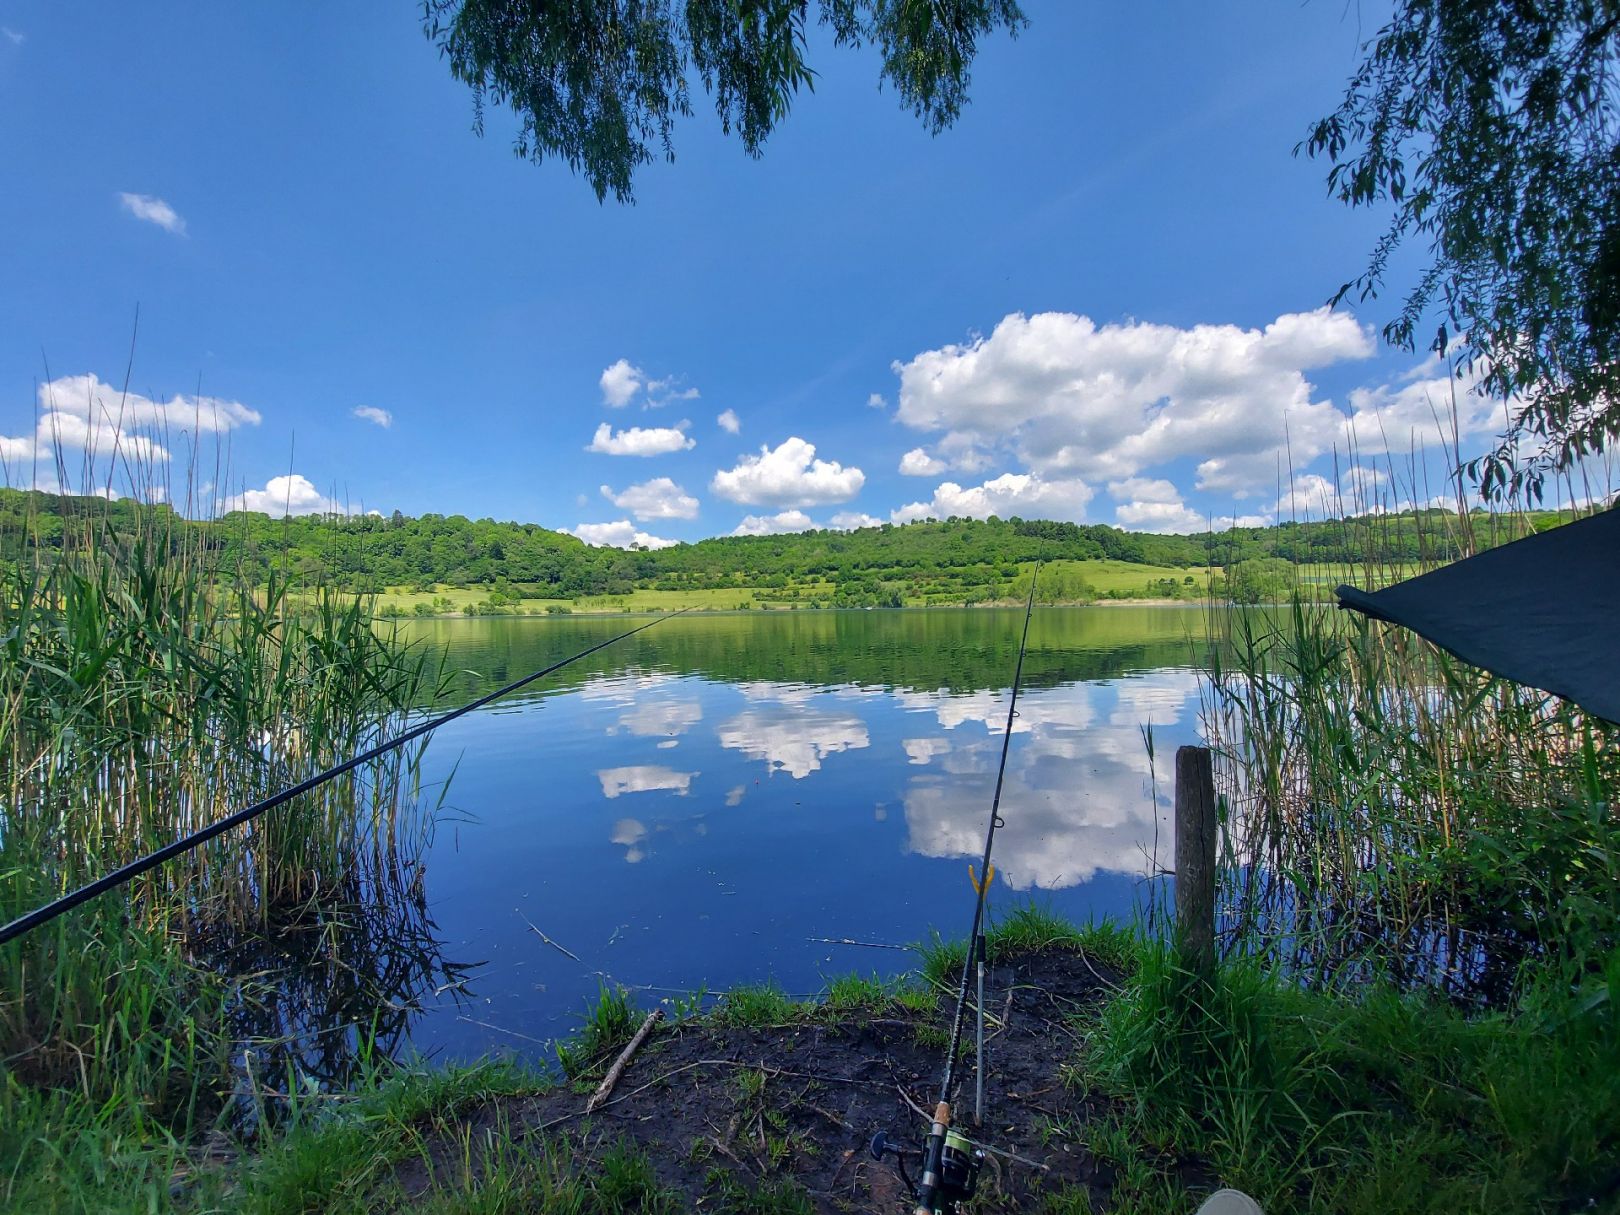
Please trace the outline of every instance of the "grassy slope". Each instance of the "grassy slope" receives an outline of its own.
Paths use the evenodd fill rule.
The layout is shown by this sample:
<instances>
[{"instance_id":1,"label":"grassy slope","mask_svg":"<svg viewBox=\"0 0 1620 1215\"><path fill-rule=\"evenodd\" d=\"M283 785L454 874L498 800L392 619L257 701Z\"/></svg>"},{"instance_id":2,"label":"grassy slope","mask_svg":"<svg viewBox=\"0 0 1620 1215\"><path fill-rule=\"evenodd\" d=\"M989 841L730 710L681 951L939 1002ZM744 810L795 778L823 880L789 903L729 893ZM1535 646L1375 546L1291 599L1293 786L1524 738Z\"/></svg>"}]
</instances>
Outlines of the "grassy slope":
<instances>
[{"instance_id":1,"label":"grassy slope","mask_svg":"<svg viewBox=\"0 0 1620 1215\"><path fill-rule=\"evenodd\" d=\"M807 608L812 600L830 600L836 587L830 581L800 581L778 589L757 586L740 588L676 590L638 589L623 595L584 596L574 600L527 599L503 609L510 614L543 615L555 607L564 607L574 613L668 611L691 608L710 612L769 607L778 609ZM1114 595L1130 599L1156 599L1162 595L1149 584L1168 578L1181 585L1189 598L1201 592L1207 580L1207 571L1103 559L1052 563L1053 567L1074 570L1084 579L1094 596ZM416 614L419 604L434 608L436 601L450 601L449 612L463 612L488 600L489 587L458 588L440 585L431 593L395 586L388 587L378 598L378 610L396 609L406 615ZM924 596L909 596L905 606L925 606ZM1184 581L1190 575L1195 581L1189 587ZM1027 572L1033 565L1026 563L1019 568Z\"/></svg>"}]
</instances>

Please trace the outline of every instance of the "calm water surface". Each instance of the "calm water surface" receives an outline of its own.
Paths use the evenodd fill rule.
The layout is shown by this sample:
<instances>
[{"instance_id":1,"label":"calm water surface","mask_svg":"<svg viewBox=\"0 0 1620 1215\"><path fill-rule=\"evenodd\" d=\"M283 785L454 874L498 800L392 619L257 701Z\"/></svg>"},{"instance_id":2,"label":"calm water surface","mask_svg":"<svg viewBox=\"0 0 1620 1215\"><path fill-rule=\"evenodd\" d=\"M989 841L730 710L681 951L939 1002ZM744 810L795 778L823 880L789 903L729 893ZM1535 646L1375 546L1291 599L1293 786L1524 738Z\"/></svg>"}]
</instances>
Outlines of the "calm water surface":
<instances>
[{"instance_id":1,"label":"calm water surface","mask_svg":"<svg viewBox=\"0 0 1620 1215\"><path fill-rule=\"evenodd\" d=\"M909 954L811 941L815 937L896 943L964 932L971 912L967 864L981 853L1022 613L934 610L689 616L670 620L561 673L553 682L440 730L425 753L424 780L450 783L425 862L427 917L447 968L393 999L421 1006L408 1023L412 1048L451 1059L509 1050L539 1055L543 1041L572 1030L603 975L637 989L642 1005L679 992L770 980L805 995L850 969L893 974L910 966ZM1037 611L1008 768L991 908L1033 896L1068 917L1129 913L1144 900L1144 878L1173 856L1169 788L1174 747L1196 739L1203 612L1197 609L1112 607ZM625 629L623 619L484 619L412 622L408 632L446 652L459 701ZM1157 788L1143 730L1150 725L1159 758ZM579 957L577 963L538 938L529 922Z\"/></svg>"}]
</instances>

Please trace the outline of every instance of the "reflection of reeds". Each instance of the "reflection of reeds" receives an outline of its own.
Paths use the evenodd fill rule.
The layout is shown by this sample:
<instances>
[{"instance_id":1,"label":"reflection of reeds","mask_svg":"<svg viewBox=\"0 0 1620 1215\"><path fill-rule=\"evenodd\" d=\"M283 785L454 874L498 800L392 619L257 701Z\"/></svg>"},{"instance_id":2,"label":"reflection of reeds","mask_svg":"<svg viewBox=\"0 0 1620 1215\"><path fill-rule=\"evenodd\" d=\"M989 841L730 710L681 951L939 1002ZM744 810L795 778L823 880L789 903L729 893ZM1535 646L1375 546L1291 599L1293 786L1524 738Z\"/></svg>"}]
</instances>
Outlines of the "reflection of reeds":
<instances>
[{"instance_id":1,"label":"reflection of reeds","mask_svg":"<svg viewBox=\"0 0 1620 1215\"><path fill-rule=\"evenodd\" d=\"M1223 841L1223 922L1232 949L1276 956L1310 981L1329 983L1377 978L1431 984L1489 999L1506 994L1527 958L1596 958L1620 921L1614 819L1608 808L1615 777L1617 732L1550 695L1487 676L1405 631L1310 603L1308 591L1277 607L1218 613L1212 626L1226 644L1214 647L1204 709L1205 728L1219 755L1228 810ZM1464 521L1456 513L1406 514L1402 526L1419 528L1425 554L1466 553L1478 537L1511 538L1523 524L1505 509ZM1345 579L1378 586L1418 571L1379 550L1376 526L1364 562ZM1350 510L1372 514L1378 504L1357 498ZM1585 920L1572 922L1578 890Z\"/></svg>"},{"instance_id":2,"label":"reflection of reeds","mask_svg":"<svg viewBox=\"0 0 1620 1215\"><path fill-rule=\"evenodd\" d=\"M51 516L33 513L34 498L12 494L0 542L0 917L4 921L378 741L434 693L425 655L375 631L365 604L348 595L291 595L285 579L254 587L218 563L208 533L164 506L63 497ZM94 1103L116 1099L187 1125L228 1086L223 1064L240 1032L292 1041L298 1033L268 1024L290 990L285 980L227 974L217 955L222 940L239 956L251 938L296 923L324 923L321 961L338 980L305 1013L341 1012L350 1050L383 1001L400 1004L431 979L412 971L410 943L431 942L421 901L410 896L427 822L418 802L419 745L306 795L53 922L0 952L0 1122L25 1098L10 1082L62 1088ZM150 497L150 475L126 470L133 487Z\"/></svg>"}]
</instances>

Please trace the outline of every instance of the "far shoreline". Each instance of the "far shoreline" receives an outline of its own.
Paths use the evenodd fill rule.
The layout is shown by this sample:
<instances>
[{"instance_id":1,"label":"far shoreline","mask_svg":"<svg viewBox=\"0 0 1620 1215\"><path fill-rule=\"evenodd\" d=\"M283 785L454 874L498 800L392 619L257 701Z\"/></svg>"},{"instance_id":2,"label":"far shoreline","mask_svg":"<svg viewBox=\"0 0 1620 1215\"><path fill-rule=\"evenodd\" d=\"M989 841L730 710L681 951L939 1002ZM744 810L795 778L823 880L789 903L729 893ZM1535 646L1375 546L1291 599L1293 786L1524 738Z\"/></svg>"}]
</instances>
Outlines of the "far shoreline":
<instances>
[{"instance_id":1,"label":"far shoreline","mask_svg":"<svg viewBox=\"0 0 1620 1215\"><path fill-rule=\"evenodd\" d=\"M1004 600L966 604L916 604L897 607L772 606L717 608L697 604L690 607L596 608L571 609L561 612L539 611L498 611L388 614L383 612L373 613L376 621L398 622L453 620L564 620L583 617L600 618L666 616L680 613L709 616L739 616L874 612L923 612L1001 610L1022 609L1023 601ZM1036 609L1124 608L1188 608L1229 607L1235 605L1214 599L1106 599L1035 604Z\"/></svg>"}]
</instances>

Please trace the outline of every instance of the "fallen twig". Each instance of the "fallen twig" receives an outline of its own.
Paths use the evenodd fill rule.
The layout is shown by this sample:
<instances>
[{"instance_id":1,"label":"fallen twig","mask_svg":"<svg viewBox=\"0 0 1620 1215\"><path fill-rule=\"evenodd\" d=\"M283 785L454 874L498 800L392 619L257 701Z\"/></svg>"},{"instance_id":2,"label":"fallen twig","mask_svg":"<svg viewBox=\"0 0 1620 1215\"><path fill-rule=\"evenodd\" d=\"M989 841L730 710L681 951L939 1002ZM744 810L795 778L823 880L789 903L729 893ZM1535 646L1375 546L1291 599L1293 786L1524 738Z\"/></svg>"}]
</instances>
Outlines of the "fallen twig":
<instances>
[{"instance_id":1,"label":"fallen twig","mask_svg":"<svg viewBox=\"0 0 1620 1215\"><path fill-rule=\"evenodd\" d=\"M807 937L806 940L810 942L907 951L911 946L884 943L867 942L848 938L837 938Z\"/></svg>"},{"instance_id":2,"label":"fallen twig","mask_svg":"<svg viewBox=\"0 0 1620 1215\"><path fill-rule=\"evenodd\" d=\"M487 1022L463 1015L458 1015L457 1020L472 1024L502 1033L530 1042L545 1046L551 1046L549 1042L536 1038Z\"/></svg>"},{"instance_id":3,"label":"fallen twig","mask_svg":"<svg viewBox=\"0 0 1620 1215\"><path fill-rule=\"evenodd\" d=\"M544 941L571 959L584 965L581 958L549 937L517 909L513 909L520 916L532 931Z\"/></svg>"},{"instance_id":4,"label":"fallen twig","mask_svg":"<svg viewBox=\"0 0 1620 1215\"><path fill-rule=\"evenodd\" d=\"M632 1057L650 1034L654 1026L663 1016L663 1009L655 1009L647 1015L642 1024L611 1066L598 1088L588 1100L584 1113L593 1113L607 1098L627 1067Z\"/></svg>"}]
</instances>

